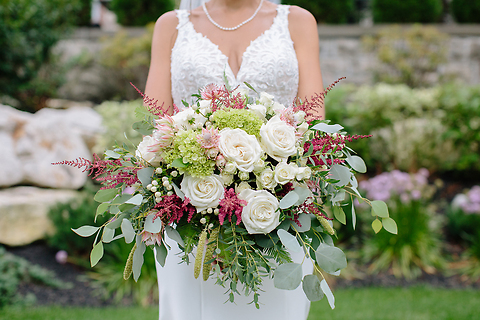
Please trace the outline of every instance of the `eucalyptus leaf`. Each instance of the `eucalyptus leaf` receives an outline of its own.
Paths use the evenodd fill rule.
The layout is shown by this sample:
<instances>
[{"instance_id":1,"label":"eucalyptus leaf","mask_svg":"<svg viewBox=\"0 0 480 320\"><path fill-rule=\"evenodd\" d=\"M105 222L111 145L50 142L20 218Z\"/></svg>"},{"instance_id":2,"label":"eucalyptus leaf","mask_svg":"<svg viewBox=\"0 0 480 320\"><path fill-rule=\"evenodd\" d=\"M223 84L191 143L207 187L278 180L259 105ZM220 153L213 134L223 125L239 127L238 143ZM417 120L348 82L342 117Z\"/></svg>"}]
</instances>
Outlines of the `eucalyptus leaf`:
<instances>
[{"instance_id":1,"label":"eucalyptus leaf","mask_svg":"<svg viewBox=\"0 0 480 320\"><path fill-rule=\"evenodd\" d=\"M382 224L384 229L389 232L393 234L397 234L398 232L397 225L395 221L392 218L388 217L386 218L382 218Z\"/></svg>"},{"instance_id":2,"label":"eucalyptus leaf","mask_svg":"<svg viewBox=\"0 0 480 320\"><path fill-rule=\"evenodd\" d=\"M306 232L310 230L311 228L311 219L312 215L311 214L301 213L298 217L298 222L300 222L301 226L298 225L295 221L291 221L290 224L294 227L296 231L301 232Z\"/></svg>"},{"instance_id":3,"label":"eucalyptus leaf","mask_svg":"<svg viewBox=\"0 0 480 320\"><path fill-rule=\"evenodd\" d=\"M138 194L129 199L130 200L125 201L126 204L132 204L137 206L141 204L143 199L143 196L140 194Z\"/></svg>"},{"instance_id":4,"label":"eucalyptus leaf","mask_svg":"<svg viewBox=\"0 0 480 320\"><path fill-rule=\"evenodd\" d=\"M321 283L317 276L313 274L309 274L311 275L305 275L303 279L303 285L302 283L303 290L308 299L313 302L314 301L318 301L322 299L324 295L324 293L321 288Z\"/></svg>"},{"instance_id":5,"label":"eucalyptus leaf","mask_svg":"<svg viewBox=\"0 0 480 320\"><path fill-rule=\"evenodd\" d=\"M282 209L286 209L296 204L296 203L299 199L299 195L294 191L296 190L292 190L283 197L279 202L279 207Z\"/></svg>"},{"instance_id":6,"label":"eucalyptus leaf","mask_svg":"<svg viewBox=\"0 0 480 320\"><path fill-rule=\"evenodd\" d=\"M346 256L342 250L334 246L326 245L321 243L315 252L316 260L317 264L324 270L328 273L334 273L346 267L347 265Z\"/></svg>"},{"instance_id":7,"label":"eucalyptus leaf","mask_svg":"<svg viewBox=\"0 0 480 320\"><path fill-rule=\"evenodd\" d=\"M122 204L131 199L132 197L132 195L130 194L120 194L122 195L118 195L115 199L112 200L111 204L118 204L116 205Z\"/></svg>"},{"instance_id":8,"label":"eucalyptus leaf","mask_svg":"<svg viewBox=\"0 0 480 320\"><path fill-rule=\"evenodd\" d=\"M133 123L132 128L134 130L145 136L151 135L153 131L154 127L149 123L145 121L140 121Z\"/></svg>"},{"instance_id":9,"label":"eucalyptus leaf","mask_svg":"<svg viewBox=\"0 0 480 320\"><path fill-rule=\"evenodd\" d=\"M343 190L338 190L336 194L334 196L332 200L333 203L341 202L345 200L346 192Z\"/></svg>"},{"instance_id":10,"label":"eucalyptus leaf","mask_svg":"<svg viewBox=\"0 0 480 320\"><path fill-rule=\"evenodd\" d=\"M277 235L279 236L280 240L284 246L288 249L293 252L301 252L302 248L299 244L295 236L284 230L281 229L277 231Z\"/></svg>"},{"instance_id":11,"label":"eucalyptus leaf","mask_svg":"<svg viewBox=\"0 0 480 320\"><path fill-rule=\"evenodd\" d=\"M121 225L122 234L124 235L125 241L126 243L130 243L134 240L135 236L135 232L131 222L127 219L123 219Z\"/></svg>"},{"instance_id":12,"label":"eucalyptus leaf","mask_svg":"<svg viewBox=\"0 0 480 320\"><path fill-rule=\"evenodd\" d=\"M156 218L154 221L155 215L156 214L151 214L146 217L144 227L145 231L152 233L159 233L161 230L162 223L160 218Z\"/></svg>"},{"instance_id":13,"label":"eucalyptus leaf","mask_svg":"<svg viewBox=\"0 0 480 320\"><path fill-rule=\"evenodd\" d=\"M122 156L121 155L111 150L107 150L106 149L105 154L108 158L114 159L118 159Z\"/></svg>"},{"instance_id":14,"label":"eucalyptus leaf","mask_svg":"<svg viewBox=\"0 0 480 320\"><path fill-rule=\"evenodd\" d=\"M98 231L99 227L91 226L83 226L76 229L73 229L71 230L80 236L84 237L88 237L92 235L96 232Z\"/></svg>"},{"instance_id":15,"label":"eucalyptus leaf","mask_svg":"<svg viewBox=\"0 0 480 320\"><path fill-rule=\"evenodd\" d=\"M147 185L151 183L153 174L154 173L154 169L150 167L146 167L148 168L143 168L137 171L137 176L140 181L141 182L143 187L147 187Z\"/></svg>"},{"instance_id":16,"label":"eucalyptus leaf","mask_svg":"<svg viewBox=\"0 0 480 320\"><path fill-rule=\"evenodd\" d=\"M365 173L367 170L366 165L364 161L361 157L357 156L353 155L355 156L348 156L346 159L347 163L356 171L360 173Z\"/></svg>"},{"instance_id":17,"label":"eucalyptus leaf","mask_svg":"<svg viewBox=\"0 0 480 320\"><path fill-rule=\"evenodd\" d=\"M112 218L108 224L107 223L106 228L115 229L121 226L122 220L128 215L126 214L120 214L119 216ZM115 206L114 208L116 208Z\"/></svg>"},{"instance_id":18,"label":"eucalyptus leaf","mask_svg":"<svg viewBox=\"0 0 480 320\"><path fill-rule=\"evenodd\" d=\"M111 205L108 203L101 203L97 208L95 218L95 220L96 222L96 218L100 215L101 215L109 209L107 208Z\"/></svg>"},{"instance_id":19,"label":"eucalyptus leaf","mask_svg":"<svg viewBox=\"0 0 480 320\"><path fill-rule=\"evenodd\" d=\"M113 239L114 237L115 231L114 229L104 228L102 239L102 242L106 243L110 243Z\"/></svg>"},{"instance_id":20,"label":"eucalyptus leaf","mask_svg":"<svg viewBox=\"0 0 480 320\"><path fill-rule=\"evenodd\" d=\"M141 269L143 265L144 261L144 255L146 248L145 244L142 240L142 239L141 235L137 235L136 238L136 243L137 247L133 255L133 263L132 267L133 271L133 277L136 282L137 282L139 277L141 273Z\"/></svg>"},{"instance_id":21,"label":"eucalyptus leaf","mask_svg":"<svg viewBox=\"0 0 480 320\"><path fill-rule=\"evenodd\" d=\"M326 234L324 235L323 236L323 240L325 245L334 246L334 242L332 237L330 235Z\"/></svg>"},{"instance_id":22,"label":"eucalyptus leaf","mask_svg":"<svg viewBox=\"0 0 480 320\"><path fill-rule=\"evenodd\" d=\"M185 244L178 231L173 228L172 227L167 225L165 229L168 236L168 237L177 242L180 246L185 247Z\"/></svg>"},{"instance_id":23,"label":"eucalyptus leaf","mask_svg":"<svg viewBox=\"0 0 480 320\"><path fill-rule=\"evenodd\" d=\"M260 246L263 248L270 248L274 246L279 240L279 237L274 233L269 233L268 235L260 234L256 234L255 237L255 242Z\"/></svg>"},{"instance_id":24,"label":"eucalyptus leaf","mask_svg":"<svg viewBox=\"0 0 480 320\"><path fill-rule=\"evenodd\" d=\"M279 289L289 290L293 290L297 288L300 284L302 280L302 265L295 263L285 263L278 266L274 273L274 286Z\"/></svg>"},{"instance_id":25,"label":"eucalyptus leaf","mask_svg":"<svg viewBox=\"0 0 480 320\"><path fill-rule=\"evenodd\" d=\"M390 217L389 216L388 208L385 202L380 200L374 200L376 201L371 201L372 211L372 215L374 216L378 216L384 218Z\"/></svg>"},{"instance_id":26,"label":"eucalyptus leaf","mask_svg":"<svg viewBox=\"0 0 480 320\"><path fill-rule=\"evenodd\" d=\"M375 219L372 223L372 227L375 233L378 233L382 228L382 224L380 220L379 219Z\"/></svg>"},{"instance_id":27,"label":"eucalyptus leaf","mask_svg":"<svg viewBox=\"0 0 480 320\"><path fill-rule=\"evenodd\" d=\"M344 225L346 225L346 216L342 208L343 207L337 206L333 206L333 212L335 217L338 221Z\"/></svg>"},{"instance_id":28,"label":"eucalyptus leaf","mask_svg":"<svg viewBox=\"0 0 480 320\"><path fill-rule=\"evenodd\" d=\"M336 164L334 164L330 169L330 178L335 180L339 180L338 182L334 183L335 185L340 186L344 186L348 184L352 175L350 170L346 167L342 165Z\"/></svg>"},{"instance_id":29,"label":"eucalyptus leaf","mask_svg":"<svg viewBox=\"0 0 480 320\"><path fill-rule=\"evenodd\" d=\"M355 207L353 202L352 200L351 206L352 222L353 230L355 230L356 226L356 216Z\"/></svg>"},{"instance_id":30,"label":"eucalyptus leaf","mask_svg":"<svg viewBox=\"0 0 480 320\"><path fill-rule=\"evenodd\" d=\"M320 284L321 286L322 291L324 292L326 296L331 309L334 309L335 307L335 300L334 296L325 279L323 279Z\"/></svg>"},{"instance_id":31,"label":"eucalyptus leaf","mask_svg":"<svg viewBox=\"0 0 480 320\"><path fill-rule=\"evenodd\" d=\"M171 183L171 185L172 185L175 192L178 197L182 199L183 202L185 199L185 194L181 190L175 183Z\"/></svg>"},{"instance_id":32,"label":"eucalyptus leaf","mask_svg":"<svg viewBox=\"0 0 480 320\"><path fill-rule=\"evenodd\" d=\"M321 131L327 133L337 133L344 128L340 125L339 124L329 125L325 123L319 123L315 125L310 129Z\"/></svg>"},{"instance_id":33,"label":"eucalyptus leaf","mask_svg":"<svg viewBox=\"0 0 480 320\"><path fill-rule=\"evenodd\" d=\"M311 193L310 189L302 187L296 187L294 190L295 192L298 196L299 197L295 205L300 205L304 203L308 197L312 196L312 191Z\"/></svg>"},{"instance_id":34,"label":"eucalyptus leaf","mask_svg":"<svg viewBox=\"0 0 480 320\"><path fill-rule=\"evenodd\" d=\"M103 256L104 253L103 244L100 240L94 247L91 252L90 257L91 266L94 267L100 260Z\"/></svg>"},{"instance_id":35,"label":"eucalyptus leaf","mask_svg":"<svg viewBox=\"0 0 480 320\"><path fill-rule=\"evenodd\" d=\"M107 202L113 199L117 194L117 190L115 189L102 189L98 191L97 192L94 197L94 200L98 202Z\"/></svg>"},{"instance_id":36,"label":"eucalyptus leaf","mask_svg":"<svg viewBox=\"0 0 480 320\"><path fill-rule=\"evenodd\" d=\"M163 267L164 267L167 255L168 255L168 250L165 246L163 242L161 246L155 245L155 256L158 263Z\"/></svg>"}]
</instances>

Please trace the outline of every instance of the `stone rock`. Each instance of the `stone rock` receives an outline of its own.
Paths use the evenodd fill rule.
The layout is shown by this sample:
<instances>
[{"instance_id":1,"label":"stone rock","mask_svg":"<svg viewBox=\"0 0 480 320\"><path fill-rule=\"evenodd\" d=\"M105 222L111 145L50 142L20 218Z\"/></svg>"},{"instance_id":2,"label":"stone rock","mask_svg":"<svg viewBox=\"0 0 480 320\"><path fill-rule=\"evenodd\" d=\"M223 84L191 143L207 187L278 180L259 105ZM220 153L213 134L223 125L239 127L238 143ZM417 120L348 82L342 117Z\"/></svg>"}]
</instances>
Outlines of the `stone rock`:
<instances>
[{"instance_id":1,"label":"stone rock","mask_svg":"<svg viewBox=\"0 0 480 320\"><path fill-rule=\"evenodd\" d=\"M71 201L77 196L78 192L70 190L59 190L45 189L33 187L15 187L6 189L0 190L0 243L11 246L19 246L26 245L43 238L54 231L53 226L48 216L49 208L58 203Z\"/></svg>"},{"instance_id":2,"label":"stone rock","mask_svg":"<svg viewBox=\"0 0 480 320\"><path fill-rule=\"evenodd\" d=\"M77 189L83 186L87 178L87 173L77 168L61 165L55 166L51 163L67 160L73 160L80 157L91 159L91 152L89 147L93 146L96 135L102 130L102 119L100 115L90 108L75 107L65 110L43 109L34 114L25 113L9 107L0 105L0 138L2 154L0 161L0 187L6 187L18 184L30 184L43 187Z\"/></svg>"}]
</instances>

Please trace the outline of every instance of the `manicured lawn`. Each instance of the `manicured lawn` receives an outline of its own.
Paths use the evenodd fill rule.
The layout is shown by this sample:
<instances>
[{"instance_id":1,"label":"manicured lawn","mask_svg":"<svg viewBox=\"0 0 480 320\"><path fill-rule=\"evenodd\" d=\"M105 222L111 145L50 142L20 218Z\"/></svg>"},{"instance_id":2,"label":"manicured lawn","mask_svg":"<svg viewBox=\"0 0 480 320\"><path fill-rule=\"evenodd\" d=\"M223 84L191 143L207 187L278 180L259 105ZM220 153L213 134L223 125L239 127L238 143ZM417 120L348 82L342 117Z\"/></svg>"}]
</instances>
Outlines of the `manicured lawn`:
<instances>
[{"instance_id":1,"label":"manicured lawn","mask_svg":"<svg viewBox=\"0 0 480 320\"><path fill-rule=\"evenodd\" d=\"M374 288L346 289L338 290L334 293L336 298L336 309L332 311L328 305L326 299L313 303L308 320L439 320L464 320L480 319L480 290L453 290L415 287L413 288ZM130 320L134 319L153 320L158 318L158 307L143 308L139 307L79 308L46 307L26 308L9 307L0 311L0 320L107 320Z\"/></svg>"}]
</instances>

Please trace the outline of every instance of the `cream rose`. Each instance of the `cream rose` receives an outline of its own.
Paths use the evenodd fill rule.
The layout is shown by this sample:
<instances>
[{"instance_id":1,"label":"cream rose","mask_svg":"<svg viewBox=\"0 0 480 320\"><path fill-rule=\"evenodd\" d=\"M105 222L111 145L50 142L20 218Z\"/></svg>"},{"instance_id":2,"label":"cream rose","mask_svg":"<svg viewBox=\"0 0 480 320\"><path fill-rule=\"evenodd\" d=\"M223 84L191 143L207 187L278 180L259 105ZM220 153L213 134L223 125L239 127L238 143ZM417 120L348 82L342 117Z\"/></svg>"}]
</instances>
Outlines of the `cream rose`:
<instances>
[{"instance_id":1,"label":"cream rose","mask_svg":"<svg viewBox=\"0 0 480 320\"><path fill-rule=\"evenodd\" d=\"M247 201L247 205L243 207L242 214L242 221L249 234L266 234L272 231L280 224L279 219L279 210L278 212L279 204L277 198L267 191L264 190L256 191L249 189L243 191L239 194L239 198Z\"/></svg>"},{"instance_id":2,"label":"cream rose","mask_svg":"<svg viewBox=\"0 0 480 320\"><path fill-rule=\"evenodd\" d=\"M219 148L222 155L229 161L233 162L240 171L249 172L253 171L254 165L260 158L262 154L262 150L255 136L249 135L244 131L240 129L235 129L225 128L219 132Z\"/></svg>"},{"instance_id":3,"label":"cream rose","mask_svg":"<svg viewBox=\"0 0 480 320\"><path fill-rule=\"evenodd\" d=\"M181 190L190 201L193 206L200 212L209 208L214 208L218 206L219 202L224 196L224 187L222 178L217 175L213 175L201 178L185 175L181 183Z\"/></svg>"},{"instance_id":4,"label":"cream rose","mask_svg":"<svg viewBox=\"0 0 480 320\"><path fill-rule=\"evenodd\" d=\"M155 152L150 151L152 147L158 144L158 141L156 140L151 136L145 136L138 146L136 152L136 157L142 159L147 162L151 164L153 166L159 166L161 159L161 157Z\"/></svg>"},{"instance_id":5,"label":"cream rose","mask_svg":"<svg viewBox=\"0 0 480 320\"><path fill-rule=\"evenodd\" d=\"M257 187L260 189L268 189L273 190L277 184L275 180L275 175L272 169L268 168L265 168L260 174L256 176Z\"/></svg>"},{"instance_id":6,"label":"cream rose","mask_svg":"<svg viewBox=\"0 0 480 320\"><path fill-rule=\"evenodd\" d=\"M235 187L235 191L238 195L239 194L243 191L249 189L251 189L251 187L246 181L242 181L241 183L236 186Z\"/></svg>"},{"instance_id":7,"label":"cream rose","mask_svg":"<svg viewBox=\"0 0 480 320\"><path fill-rule=\"evenodd\" d=\"M273 158L278 161L286 160L290 156L296 154L296 143L295 128L282 121L279 116L275 116L260 128L261 143L266 153Z\"/></svg>"},{"instance_id":8,"label":"cream rose","mask_svg":"<svg viewBox=\"0 0 480 320\"><path fill-rule=\"evenodd\" d=\"M265 121L266 119L266 115L267 109L264 105L258 104L252 104L247 106L248 108L249 109L257 115L261 120Z\"/></svg>"},{"instance_id":9,"label":"cream rose","mask_svg":"<svg viewBox=\"0 0 480 320\"><path fill-rule=\"evenodd\" d=\"M275 168L275 176L274 178L276 182L282 185L283 185L295 179L297 171L298 171L298 167L295 163L288 164L285 162L279 162Z\"/></svg>"},{"instance_id":10,"label":"cream rose","mask_svg":"<svg viewBox=\"0 0 480 320\"><path fill-rule=\"evenodd\" d=\"M296 179L300 181L301 180L309 179L311 176L311 168L309 167L299 167L296 174Z\"/></svg>"}]
</instances>

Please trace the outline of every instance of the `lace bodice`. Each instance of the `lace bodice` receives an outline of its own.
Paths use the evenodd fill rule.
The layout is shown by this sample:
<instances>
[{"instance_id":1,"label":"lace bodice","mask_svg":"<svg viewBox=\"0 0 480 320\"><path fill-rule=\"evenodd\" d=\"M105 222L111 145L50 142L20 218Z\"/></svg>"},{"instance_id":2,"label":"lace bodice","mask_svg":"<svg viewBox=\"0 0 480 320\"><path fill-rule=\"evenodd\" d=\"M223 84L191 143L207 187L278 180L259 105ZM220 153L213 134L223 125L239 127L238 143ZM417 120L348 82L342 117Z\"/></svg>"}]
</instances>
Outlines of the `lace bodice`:
<instances>
[{"instance_id":1,"label":"lace bodice","mask_svg":"<svg viewBox=\"0 0 480 320\"><path fill-rule=\"evenodd\" d=\"M298 87L298 62L288 27L288 20L289 6L283 5L277 5L277 14L270 28L257 38L251 42L243 54L240 68L236 77L230 67L227 56L221 52L217 45L212 42L206 37L196 31L189 19L189 12L185 10L176 10L179 22L177 27L178 33L171 55L171 77L173 101L177 107L182 108L182 99L191 103L191 95L197 93L199 88L211 83L223 83L223 75L225 74L232 88L238 85L245 87L244 82L248 82L259 92L264 91L275 96L276 101L286 105L291 104L296 96Z\"/></svg>"}]
</instances>

